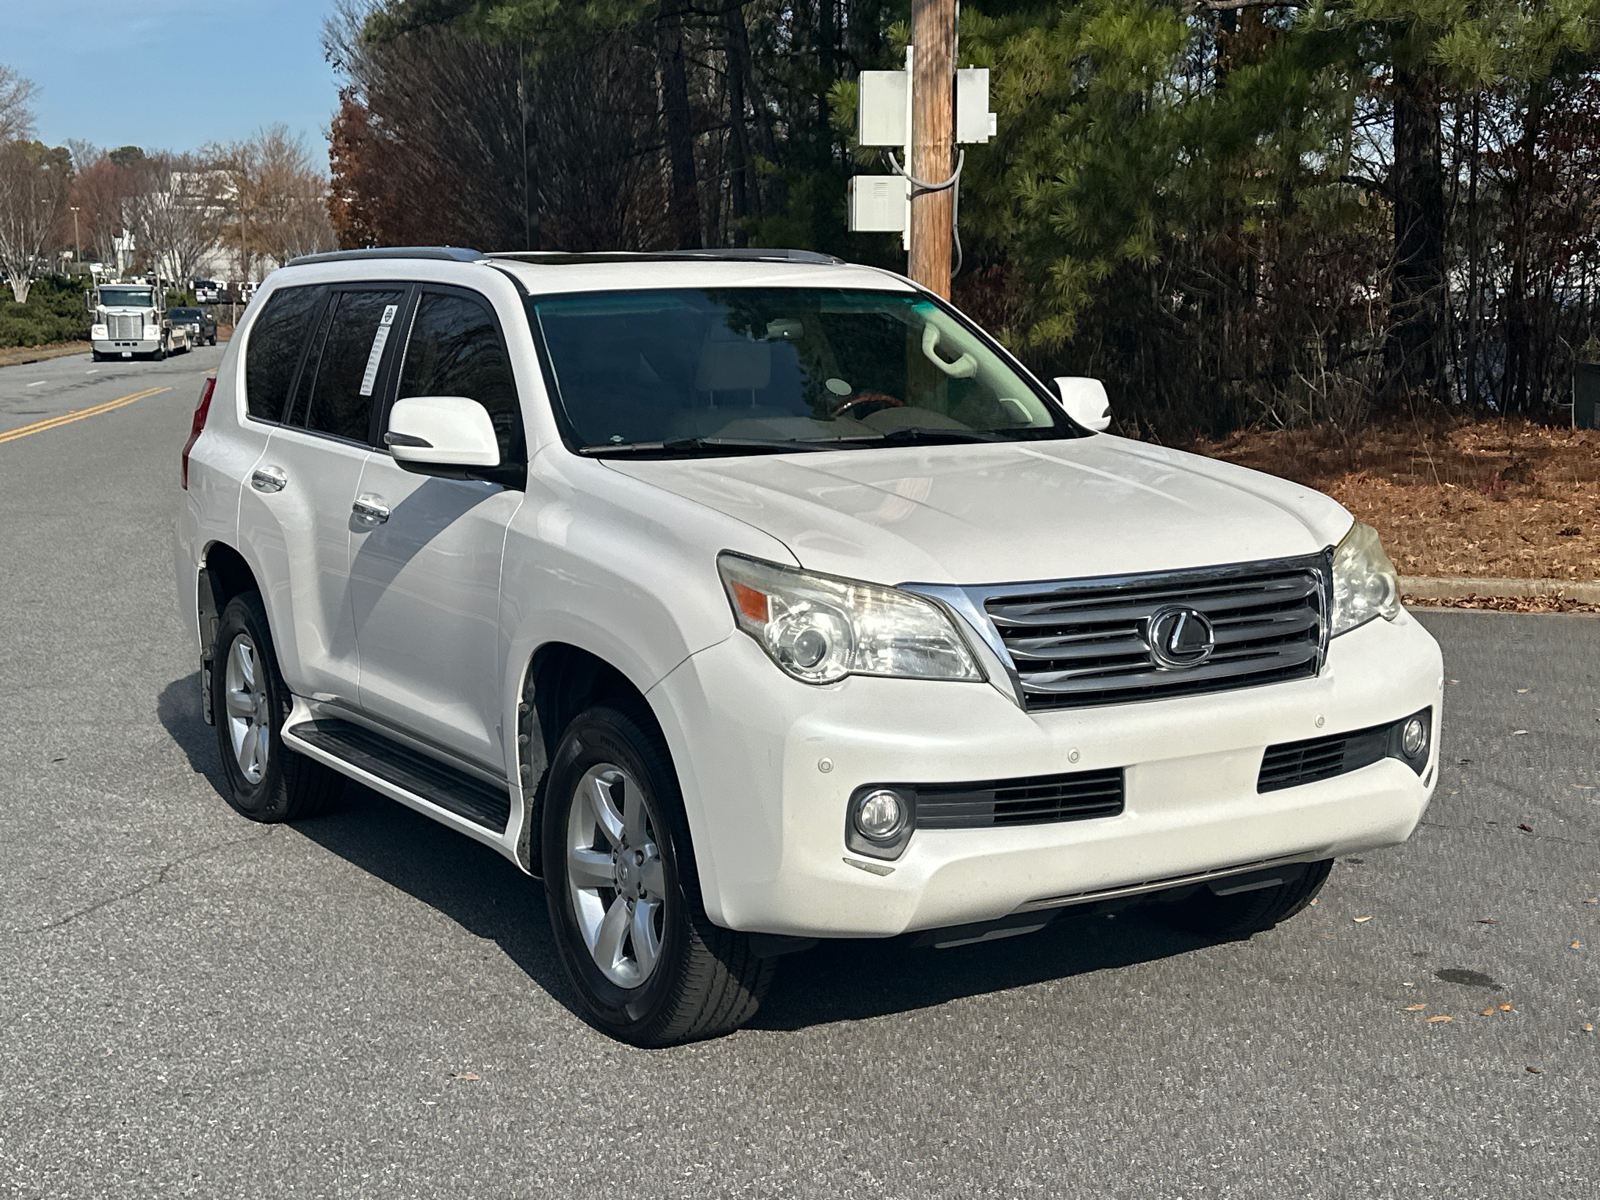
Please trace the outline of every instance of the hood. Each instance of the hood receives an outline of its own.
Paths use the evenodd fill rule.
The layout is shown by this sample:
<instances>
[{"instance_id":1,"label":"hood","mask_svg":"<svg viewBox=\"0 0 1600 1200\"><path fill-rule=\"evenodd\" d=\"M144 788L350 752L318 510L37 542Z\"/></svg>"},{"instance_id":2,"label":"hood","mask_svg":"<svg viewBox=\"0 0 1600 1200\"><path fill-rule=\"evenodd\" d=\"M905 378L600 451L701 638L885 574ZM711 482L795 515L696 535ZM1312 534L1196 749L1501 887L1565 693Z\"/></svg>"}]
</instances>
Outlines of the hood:
<instances>
[{"instance_id":1,"label":"hood","mask_svg":"<svg viewBox=\"0 0 1600 1200\"><path fill-rule=\"evenodd\" d=\"M811 570L887 584L915 582L973 585L1149 572L1307 555L1338 542L1351 526L1351 516L1333 500L1296 484L1221 462L1107 435L1048 442L890 448L731 458L647 461L605 460L608 467L752 525L787 544L799 564Z\"/></svg>"}]
</instances>

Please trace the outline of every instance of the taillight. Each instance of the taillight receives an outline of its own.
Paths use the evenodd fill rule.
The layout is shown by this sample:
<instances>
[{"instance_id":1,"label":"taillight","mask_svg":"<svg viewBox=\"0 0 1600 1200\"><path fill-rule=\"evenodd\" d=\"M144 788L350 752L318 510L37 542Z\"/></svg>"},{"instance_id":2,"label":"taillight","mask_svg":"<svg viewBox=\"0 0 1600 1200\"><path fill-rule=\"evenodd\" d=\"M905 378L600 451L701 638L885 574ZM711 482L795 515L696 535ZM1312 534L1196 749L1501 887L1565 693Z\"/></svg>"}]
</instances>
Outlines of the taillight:
<instances>
[{"instance_id":1,"label":"taillight","mask_svg":"<svg viewBox=\"0 0 1600 1200\"><path fill-rule=\"evenodd\" d=\"M205 379L199 401L194 412L190 434L182 449L180 460L182 486L186 491L188 484L190 452L203 432L216 381L214 375Z\"/></svg>"}]
</instances>

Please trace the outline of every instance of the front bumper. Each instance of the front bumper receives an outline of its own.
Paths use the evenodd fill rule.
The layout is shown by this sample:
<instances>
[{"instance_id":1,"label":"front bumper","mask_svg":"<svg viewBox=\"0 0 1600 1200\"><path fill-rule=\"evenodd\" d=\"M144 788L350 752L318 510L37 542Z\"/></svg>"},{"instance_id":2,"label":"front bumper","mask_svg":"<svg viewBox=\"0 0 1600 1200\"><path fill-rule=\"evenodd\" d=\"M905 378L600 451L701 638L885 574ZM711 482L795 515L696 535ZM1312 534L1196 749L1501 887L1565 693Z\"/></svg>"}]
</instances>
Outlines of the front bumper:
<instances>
[{"instance_id":1,"label":"front bumper","mask_svg":"<svg viewBox=\"0 0 1600 1200\"><path fill-rule=\"evenodd\" d=\"M988 685L852 677L823 689L791 681L742 633L690 657L649 692L683 784L707 913L719 925L746 931L816 937L871 937L992 920L1024 911L1167 886L1189 878L1268 862L1309 861L1405 841L1420 818L1436 784L1442 663L1437 644L1404 612L1394 623L1378 620L1333 641L1322 674L1313 679L1180 699L1028 714ZM949 783L1022 777L1125 767L1125 811L1091 820L994 828L917 830L900 859L868 868L845 847L845 807L851 792L865 783ZM1429 764L1421 774L1391 758L1321 782L1257 794L1257 777L1266 747L1397 720L1431 705L1435 717Z\"/></svg>"},{"instance_id":2,"label":"front bumper","mask_svg":"<svg viewBox=\"0 0 1600 1200\"><path fill-rule=\"evenodd\" d=\"M91 344L94 350L103 355L138 354L154 354L162 348L162 339L157 337L140 339L94 339Z\"/></svg>"}]
</instances>

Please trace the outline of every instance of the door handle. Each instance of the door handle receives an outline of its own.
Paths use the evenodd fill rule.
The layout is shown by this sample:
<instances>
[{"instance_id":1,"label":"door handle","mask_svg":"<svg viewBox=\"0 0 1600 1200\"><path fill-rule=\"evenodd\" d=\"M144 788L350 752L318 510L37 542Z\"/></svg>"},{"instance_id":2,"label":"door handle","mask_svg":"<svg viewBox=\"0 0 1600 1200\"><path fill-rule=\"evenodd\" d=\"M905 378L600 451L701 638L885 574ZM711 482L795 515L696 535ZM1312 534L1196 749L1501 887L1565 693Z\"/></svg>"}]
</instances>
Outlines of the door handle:
<instances>
[{"instance_id":1,"label":"door handle","mask_svg":"<svg viewBox=\"0 0 1600 1200\"><path fill-rule=\"evenodd\" d=\"M379 497L369 494L362 494L355 499L352 508L353 515L359 520L375 525L384 523L389 518L391 510Z\"/></svg>"},{"instance_id":2,"label":"door handle","mask_svg":"<svg viewBox=\"0 0 1600 1200\"><path fill-rule=\"evenodd\" d=\"M283 490L287 482L287 476L283 470L275 466L270 466L263 468L256 469L252 472L251 485L255 490L265 493L275 493Z\"/></svg>"}]
</instances>

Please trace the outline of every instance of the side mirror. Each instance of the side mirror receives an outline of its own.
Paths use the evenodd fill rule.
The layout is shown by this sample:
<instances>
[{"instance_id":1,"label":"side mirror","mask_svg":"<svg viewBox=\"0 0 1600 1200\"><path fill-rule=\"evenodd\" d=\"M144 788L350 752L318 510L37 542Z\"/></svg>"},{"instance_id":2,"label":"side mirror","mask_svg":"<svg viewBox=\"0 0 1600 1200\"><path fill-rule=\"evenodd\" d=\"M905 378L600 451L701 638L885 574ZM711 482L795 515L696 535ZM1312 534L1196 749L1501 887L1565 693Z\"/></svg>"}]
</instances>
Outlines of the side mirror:
<instances>
[{"instance_id":1,"label":"side mirror","mask_svg":"<svg viewBox=\"0 0 1600 1200\"><path fill-rule=\"evenodd\" d=\"M496 433L487 410L475 400L458 396L401 398L391 409L384 441L399 466L422 474L464 477L469 469L497 468L501 461Z\"/></svg>"},{"instance_id":2,"label":"side mirror","mask_svg":"<svg viewBox=\"0 0 1600 1200\"><path fill-rule=\"evenodd\" d=\"M1054 382L1066 411L1077 423L1094 432L1102 432L1109 428L1111 421L1108 397L1103 383L1094 377L1056 377Z\"/></svg>"}]
</instances>

